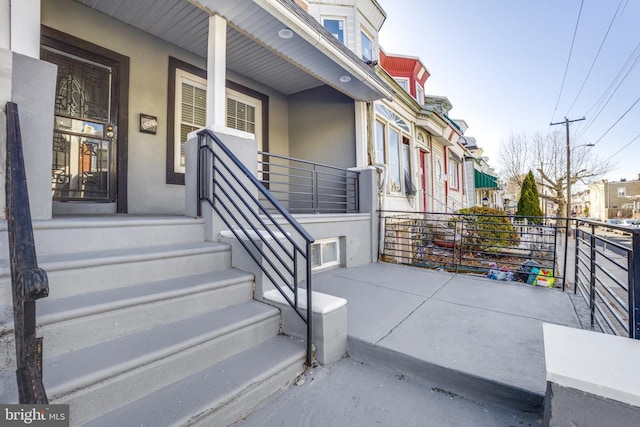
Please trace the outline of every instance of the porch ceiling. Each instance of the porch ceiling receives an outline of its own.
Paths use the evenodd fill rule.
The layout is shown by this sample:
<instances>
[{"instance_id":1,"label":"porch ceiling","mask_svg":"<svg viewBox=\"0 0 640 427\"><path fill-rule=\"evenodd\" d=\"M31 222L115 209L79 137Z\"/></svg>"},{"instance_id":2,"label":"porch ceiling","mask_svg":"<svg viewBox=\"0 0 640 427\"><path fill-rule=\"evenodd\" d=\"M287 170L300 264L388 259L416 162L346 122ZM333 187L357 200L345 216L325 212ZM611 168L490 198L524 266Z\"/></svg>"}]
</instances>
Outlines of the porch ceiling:
<instances>
[{"instance_id":1,"label":"porch ceiling","mask_svg":"<svg viewBox=\"0 0 640 427\"><path fill-rule=\"evenodd\" d=\"M288 95L326 84L354 99L370 101L388 95L378 87L378 81L371 82L361 76L368 71L352 59L341 64L320 49L318 40L309 40L298 33L288 40L280 39L277 34L280 29L293 26L287 20L296 15L292 13L281 13L277 6L283 7L286 11L292 7L281 0L254 1L220 0L135 0L74 0L80 3L202 57L207 58L208 18L210 13L216 13L227 19L227 68ZM346 83L340 82L340 76L351 76L351 81ZM276 9L269 11L264 8L274 4ZM336 46L340 54L345 54L340 47ZM313 27L313 23L305 22L308 27Z\"/></svg>"}]
</instances>

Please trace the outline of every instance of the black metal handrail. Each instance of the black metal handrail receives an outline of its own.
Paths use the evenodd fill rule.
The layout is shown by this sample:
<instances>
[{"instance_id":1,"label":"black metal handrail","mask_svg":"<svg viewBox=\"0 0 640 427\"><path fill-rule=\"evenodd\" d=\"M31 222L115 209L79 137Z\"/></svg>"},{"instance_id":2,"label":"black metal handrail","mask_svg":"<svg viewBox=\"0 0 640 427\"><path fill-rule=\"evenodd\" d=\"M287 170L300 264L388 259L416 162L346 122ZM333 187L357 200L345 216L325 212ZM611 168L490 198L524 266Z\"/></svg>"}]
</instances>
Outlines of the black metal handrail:
<instances>
[{"instance_id":1,"label":"black metal handrail","mask_svg":"<svg viewBox=\"0 0 640 427\"><path fill-rule=\"evenodd\" d=\"M359 213L359 171L350 170L320 163L266 152L259 152L258 175L262 183L289 212L298 213Z\"/></svg>"},{"instance_id":2,"label":"black metal handrail","mask_svg":"<svg viewBox=\"0 0 640 427\"><path fill-rule=\"evenodd\" d=\"M7 122L7 145L6 190L7 218L12 284L15 344L16 350L16 376L20 403L38 404L49 403L42 380L42 338L36 338L36 300L48 296L48 281L46 272L38 267L31 218L19 120L18 107L15 103L8 102L6 106Z\"/></svg>"},{"instance_id":3,"label":"black metal handrail","mask_svg":"<svg viewBox=\"0 0 640 427\"><path fill-rule=\"evenodd\" d=\"M613 225L587 220L575 220L575 282L574 293L580 293L590 307L590 319L592 328L597 325L603 332L640 339L640 229Z\"/></svg>"},{"instance_id":4,"label":"black metal handrail","mask_svg":"<svg viewBox=\"0 0 640 427\"><path fill-rule=\"evenodd\" d=\"M382 240L379 249L380 259L387 262L404 264L459 273L488 275L492 279L531 282L539 285L554 286L564 283L565 274L557 268L557 236L559 228L554 218L539 218L535 217L518 219L505 215L458 213L379 211Z\"/></svg>"},{"instance_id":5,"label":"black metal handrail","mask_svg":"<svg viewBox=\"0 0 640 427\"><path fill-rule=\"evenodd\" d=\"M310 252L314 238L303 228L271 193L224 144L212 131L206 129L198 132L198 215L201 215L201 202L206 200L248 253L302 320L306 323L307 365L312 365L312 285ZM299 279L299 271L304 272L306 284L306 312L302 309L298 301ZM273 216L272 212L279 214L292 231L288 232ZM292 292L292 296L287 293L286 289Z\"/></svg>"}]
</instances>

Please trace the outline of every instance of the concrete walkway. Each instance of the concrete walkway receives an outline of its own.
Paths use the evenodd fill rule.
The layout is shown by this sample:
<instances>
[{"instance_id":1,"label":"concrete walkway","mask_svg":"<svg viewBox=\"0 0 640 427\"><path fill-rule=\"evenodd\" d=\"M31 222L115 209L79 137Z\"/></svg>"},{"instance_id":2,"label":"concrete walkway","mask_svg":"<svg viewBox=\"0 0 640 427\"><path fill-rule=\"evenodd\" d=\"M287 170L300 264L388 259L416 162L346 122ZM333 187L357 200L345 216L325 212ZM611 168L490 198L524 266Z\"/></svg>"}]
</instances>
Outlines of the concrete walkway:
<instances>
[{"instance_id":1,"label":"concrete walkway","mask_svg":"<svg viewBox=\"0 0 640 427\"><path fill-rule=\"evenodd\" d=\"M556 289L533 287L525 284L494 281L481 277L467 276L384 263L377 263L355 268L331 270L314 276L314 290L347 298L349 353L350 357L329 368L316 368L330 378L333 371L341 372L357 384L364 375L347 364L356 361L373 370L378 369L401 378L410 378L426 405L441 405L434 400L434 390L462 402L467 402L468 422L426 423L399 418L408 422L394 425L519 425L539 422L546 386L542 323L547 322L579 328L581 324L573 304L580 301ZM489 408L504 408L498 417L504 420L515 417L521 421L507 424L475 421L475 406L480 405L477 414L486 414ZM374 393L359 397L398 413L401 407L385 396ZM354 411L354 403L345 397L344 408L331 407L325 414ZM339 380L333 380L337 385L325 391L336 396L349 391ZM274 423L253 422L248 425L289 425L281 423L267 412L261 412L261 419L270 418ZM335 422L290 425L355 425L347 418L343 424ZM354 386L353 393L363 393L364 384ZM362 422L357 425L377 424L373 418L370 423ZM407 398L412 400L413 393L407 392ZM451 411L443 407L442 411L447 414Z\"/></svg>"}]
</instances>

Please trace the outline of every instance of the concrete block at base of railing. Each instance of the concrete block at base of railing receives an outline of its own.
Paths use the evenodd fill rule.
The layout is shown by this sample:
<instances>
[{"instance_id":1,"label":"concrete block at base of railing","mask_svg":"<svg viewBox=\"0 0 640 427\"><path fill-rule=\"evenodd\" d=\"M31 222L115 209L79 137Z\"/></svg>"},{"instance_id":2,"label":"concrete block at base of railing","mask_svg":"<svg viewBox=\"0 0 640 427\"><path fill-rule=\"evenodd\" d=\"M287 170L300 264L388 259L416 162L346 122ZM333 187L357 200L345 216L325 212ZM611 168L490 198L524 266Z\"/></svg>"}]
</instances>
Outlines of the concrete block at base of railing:
<instances>
[{"instance_id":1,"label":"concrete block at base of railing","mask_svg":"<svg viewBox=\"0 0 640 427\"><path fill-rule=\"evenodd\" d=\"M263 251L273 254L271 250L267 248L267 243L276 250L282 259L288 259L274 240L278 239L286 244L285 237L281 232L274 232L273 236L265 230L261 230L262 239L258 237L255 231L250 231L248 237L243 231L236 231L242 241L239 240L231 230L224 230L219 233L219 241L230 245L232 252L232 266L240 270L253 274L255 278L254 299L261 300L264 293L275 288L272 284L264 270L269 271L273 277L276 277L275 271L264 258L260 252Z\"/></svg>"},{"instance_id":2,"label":"concrete block at base of railing","mask_svg":"<svg viewBox=\"0 0 640 427\"><path fill-rule=\"evenodd\" d=\"M312 291L312 341L316 349L316 359L320 364L328 365L341 359L347 353L347 303L346 299L318 292ZM306 325L278 290L270 290L263 295L264 301L280 308L282 315L282 328L285 334L306 338ZM298 289L299 306L302 312L306 313L306 302L307 294L305 289ZM288 297L293 299L293 292L286 290Z\"/></svg>"},{"instance_id":3,"label":"concrete block at base of railing","mask_svg":"<svg viewBox=\"0 0 640 427\"><path fill-rule=\"evenodd\" d=\"M544 426L603 426L607 425L626 426L638 425L640 418L640 371L637 366L640 355L640 341L633 339L549 324L543 324L546 366L547 390L545 398Z\"/></svg>"}]
</instances>

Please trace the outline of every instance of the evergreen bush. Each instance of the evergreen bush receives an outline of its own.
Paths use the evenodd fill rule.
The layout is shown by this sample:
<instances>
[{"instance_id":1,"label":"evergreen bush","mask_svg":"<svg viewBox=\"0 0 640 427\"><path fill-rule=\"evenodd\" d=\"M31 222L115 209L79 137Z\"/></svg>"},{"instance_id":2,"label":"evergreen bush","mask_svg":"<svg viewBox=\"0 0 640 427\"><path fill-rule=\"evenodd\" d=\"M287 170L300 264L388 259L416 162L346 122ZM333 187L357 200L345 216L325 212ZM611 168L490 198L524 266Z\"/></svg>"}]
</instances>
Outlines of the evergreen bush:
<instances>
[{"instance_id":1,"label":"evergreen bush","mask_svg":"<svg viewBox=\"0 0 640 427\"><path fill-rule=\"evenodd\" d=\"M540 203L539 196L534 176L531 170L529 171L522 184L520 197L517 208L516 216L520 219L527 219L529 222L538 223L542 220L543 213L540 207Z\"/></svg>"},{"instance_id":2,"label":"evergreen bush","mask_svg":"<svg viewBox=\"0 0 640 427\"><path fill-rule=\"evenodd\" d=\"M462 209L458 212L460 215L451 219L458 223L458 230L462 236L463 249L476 252L499 252L501 248L518 246L520 242L520 237L514 226L504 212L490 207L474 206L474 207Z\"/></svg>"}]
</instances>

